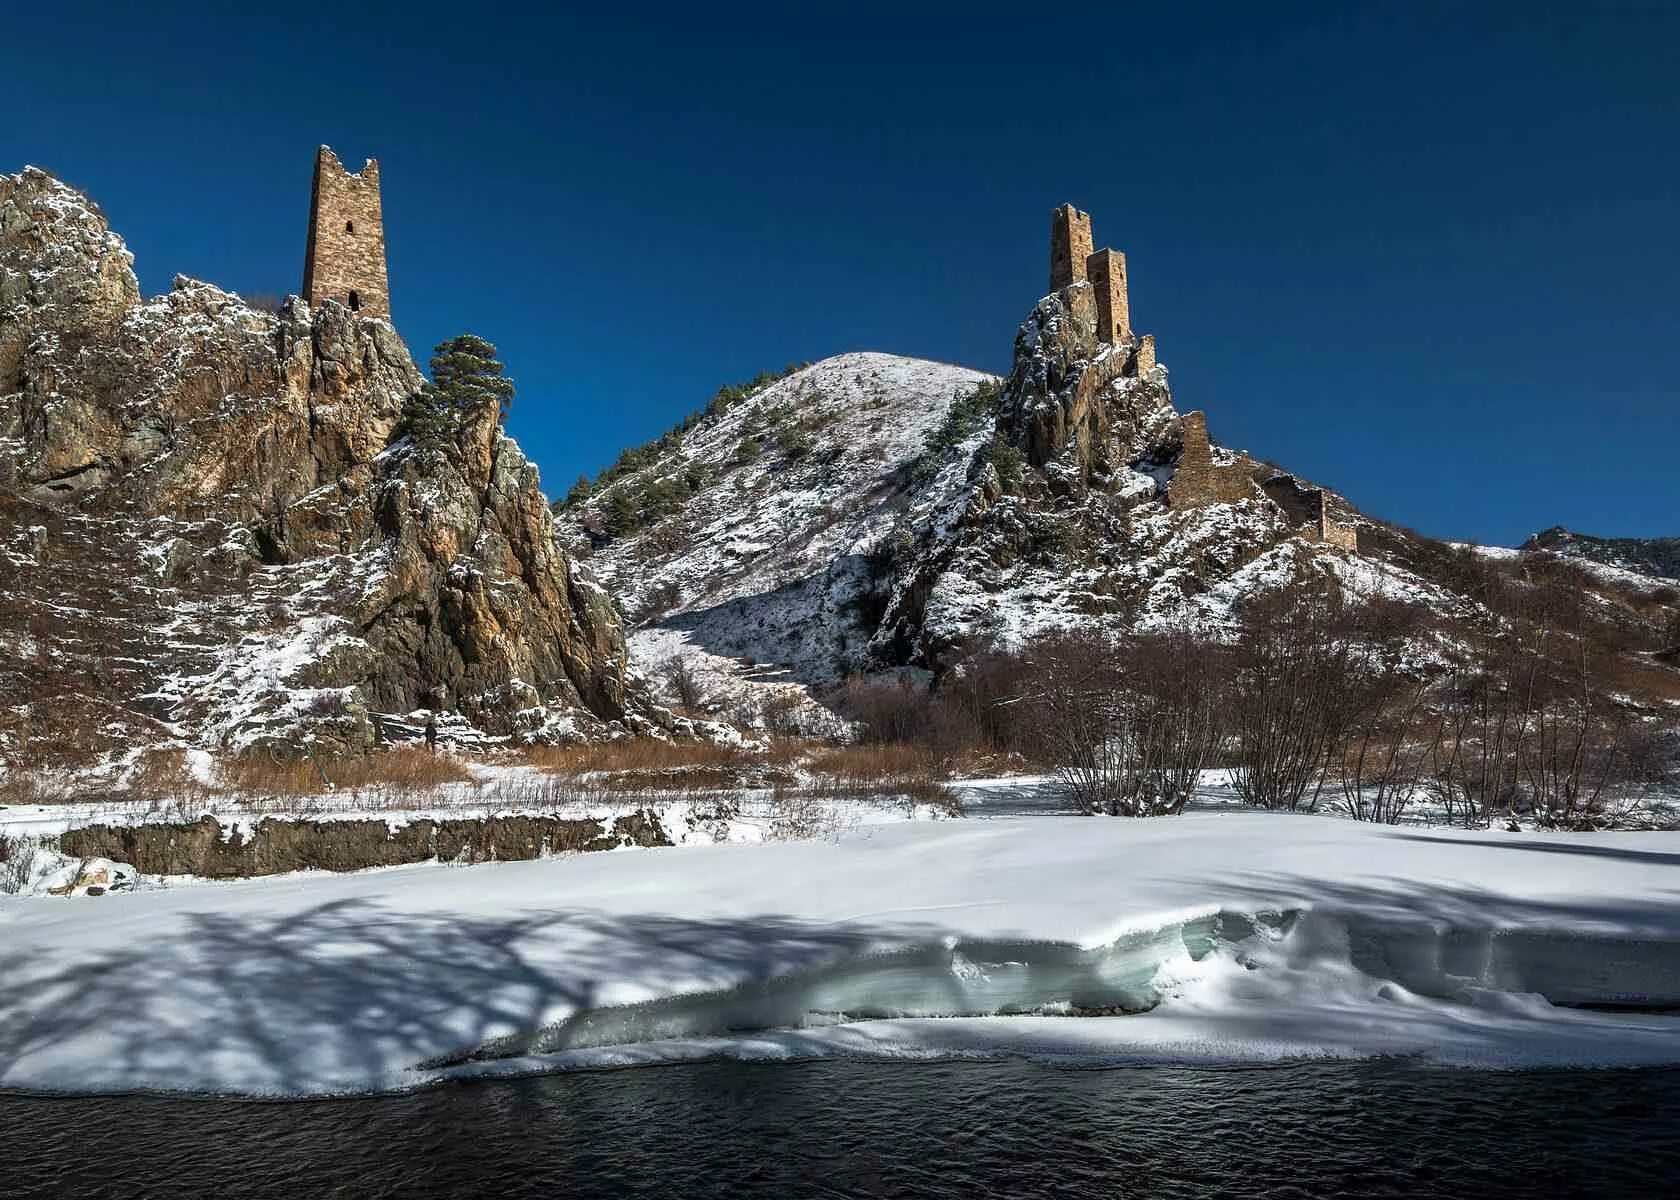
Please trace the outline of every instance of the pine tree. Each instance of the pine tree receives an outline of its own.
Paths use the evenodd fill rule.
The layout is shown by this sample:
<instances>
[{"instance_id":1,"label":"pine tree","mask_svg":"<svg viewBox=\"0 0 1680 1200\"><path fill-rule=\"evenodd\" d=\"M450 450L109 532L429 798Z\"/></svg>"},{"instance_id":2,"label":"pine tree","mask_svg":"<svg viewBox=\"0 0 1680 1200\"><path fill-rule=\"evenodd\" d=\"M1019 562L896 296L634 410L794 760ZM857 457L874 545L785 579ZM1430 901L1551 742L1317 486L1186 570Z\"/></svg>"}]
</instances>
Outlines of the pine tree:
<instances>
[{"instance_id":1,"label":"pine tree","mask_svg":"<svg viewBox=\"0 0 1680 1200\"><path fill-rule=\"evenodd\" d=\"M428 458L457 449L460 428L467 417L493 411L498 421L505 420L514 395L514 383L503 375L504 366L497 359L494 345L475 335L463 334L437 345L430 361L432 379L406 400L397 433L408 436L419 453Z\"/></svg>"},{"instance_id":2,"label":"pine tree","mask_svg":"<svg viewBox=\"0 0 1680 1200\"><path fill-rule=\"evenodd\" d=\"M463 334L437 346L430 362L433 385L462 416L495 411L499 420L505 420L514 395L514 381L503 376L504 365L497 360L494 345L475 335Z\"/></svg>"},{"instance_id":3,"label":"pine tree","mask_svg":"<svg viewBox=\"0 0 1680 1200\"><path fill-rule=\"evenodd\" d=\"M621 537L633 532L640 527L640 511L635 499L630 493L629 483L621 483L608 492L599 508L606 531L614 537Z\"/></svg>"}]
</instances>

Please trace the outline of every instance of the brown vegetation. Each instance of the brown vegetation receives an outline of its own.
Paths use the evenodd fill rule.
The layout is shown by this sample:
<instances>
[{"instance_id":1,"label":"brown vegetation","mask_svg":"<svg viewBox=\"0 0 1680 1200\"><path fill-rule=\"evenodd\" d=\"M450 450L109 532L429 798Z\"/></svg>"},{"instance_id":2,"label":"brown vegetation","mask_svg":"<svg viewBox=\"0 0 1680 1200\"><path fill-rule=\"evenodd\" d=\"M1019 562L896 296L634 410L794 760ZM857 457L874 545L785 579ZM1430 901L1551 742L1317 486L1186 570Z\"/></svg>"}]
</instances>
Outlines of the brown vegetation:
<instances>
[{"instance_id":1,"label":"brown vegetation","mask_svg":"<svg viewBox=\"0 0 1680 1200\"><path fill-rule=\"evenodd\" d=\"M410 793L431 792L451 783L473 783L472 773L458 760L417 747L396 747L368 755L339 761L318 762L313 758L280 760L265 754L257 753L218 760L216 772L219 785L226 790L261 796L312 796L334 791L353 791L368 788Z\"/></svg>"}]
</instances>

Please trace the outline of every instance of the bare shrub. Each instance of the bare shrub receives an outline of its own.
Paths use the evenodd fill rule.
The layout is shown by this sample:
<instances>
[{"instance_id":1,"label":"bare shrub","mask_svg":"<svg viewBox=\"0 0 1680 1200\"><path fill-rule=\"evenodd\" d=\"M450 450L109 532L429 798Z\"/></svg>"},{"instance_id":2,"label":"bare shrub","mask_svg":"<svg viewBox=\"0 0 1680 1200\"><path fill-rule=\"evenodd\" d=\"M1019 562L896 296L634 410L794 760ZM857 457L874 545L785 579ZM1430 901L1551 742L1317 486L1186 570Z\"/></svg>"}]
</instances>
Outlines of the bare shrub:
<instances>
[{"instance_id":1,"label":"bare shrub","mask_svg":"<svg viewBox=\"0 0 1680 1200\"><path fill-rule=\"evenodd\" d=\"M1413 607L1376 602L1358 610L1352 619L1359 652L1348 672L1342 702L1344 716L1331 758L1346 812L1355 819L1390 824L1399 823L1418 791L1430 744L1429 676L1410 667L1405 659L1409 641L1423 626L1423 614Z\"/></svg>"},{"instance_id":2,"label":"bare shrub","mask_svg":"<svg viewBox=\"0 0 1680 1200\"><path fill-rule=\"evenodd\" d=\"M1538 589L1531 595L1526 617L1496 622L1478 634L1468 655L1442 688L1439 723L1430 751L1428 784L1453 823L1482 827L1499 817L1527 816L1546 827L1583 829L1613 824L1617 809L1662 770L1663 746L1658 730L1612 690L1624 680L1626 663L1589 607L1585 593L1575 587Z\"/></svg>"},{"instance_id":3,"label":"bare shrub","mask_svg":"<svg viewBox=\"0 0 1680 1200\"><path fill-rule=\"evenodd\" d=\"M808 790L777 789L771 800L771 817L766 836L773 841L834 840L856 824L856 815L843 806L831 803L829 799Z\"/></svg>"},{"instance_id":4,"label":"bare shrub","mask_svg":"<svg viewBox=\"0 0 1680 1200\"><path fill-rule=\"evenodd\" d=\"M42 840L33 836L11 835L0 833L0 895L15 894L21 891L28 877L35 851L44 845Z\"/></svg>"},{"instance_id":5,"label":"bare shrub","mask_svg":"<svg viewBox=\"0 0 1680 1200\"><path fill-rule=\"evenodd\" d=\"M854 677L847 680L833 698L836 708L857 725L859 741L870 743L900 743L925 740L930 727L929 700L927 689L906 676L895 679L872 679Z\"/></svg>"},{"instance_id":6,"label":"bare shrub","mask_svg":"<svg viewBox=\"0 0 1680 1200\"><path fill-rule=\"evenodd\" d=\"M1225 650L1182 634L1141 637L1121 642L1097 633L1053 635L1030 646L1024 656L1035 684L1026 699L1037 741L1073 801L1086 812L1133 816L1174 814L1181 811L1223 737L1222 707L1228 663Z\"/></svg>"},{"instance_id":7,"label":"bare shrub","mask_svg":"<svg viewBox=\"0 0 1680 1200\"><path fill-rule=\"evenodd\" d=\"M689 713L698 713L706 709L708 698L701 680L690 661L681 655L674 655L664 661L662 674L667 685L680 706Z\"/></svg>"},{"instance_id":8,"label":"bare shrub","mask_svg":"<svg viewBox=\"0 0 1680 1200\"><path fill-rule=\"evenodd\" d=\"M1347 713L1343 701L1353 674L1352 653L1339 626L1339 613L1331 600L1316 596L1287 595L1257 600L1246 613L1236 648L1230 708L1237 748L1232 781L1245 802L1267 808L1294 810L1317 805L1328 761L1339 740Z\"/></svg>"}]
</instances>

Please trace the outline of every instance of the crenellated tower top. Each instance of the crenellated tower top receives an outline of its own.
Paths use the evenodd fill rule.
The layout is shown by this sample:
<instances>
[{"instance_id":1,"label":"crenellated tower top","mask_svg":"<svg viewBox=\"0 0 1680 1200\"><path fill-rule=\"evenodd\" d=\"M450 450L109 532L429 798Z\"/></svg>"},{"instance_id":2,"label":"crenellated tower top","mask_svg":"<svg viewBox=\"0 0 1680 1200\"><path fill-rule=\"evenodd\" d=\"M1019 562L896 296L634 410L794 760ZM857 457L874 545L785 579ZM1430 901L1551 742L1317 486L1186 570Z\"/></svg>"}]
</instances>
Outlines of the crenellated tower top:
<instances>
[{"instance_id":1,"label":"crenellated tower top","mask_svg":"<svg viewBox=\"0 0 1680 1200\"><path fill-rule=\"evenodd\" d=\"M329 146L319 147L315 167L302 295L313 308L326 298L336 300L360 315L389 319L390 311L378 161L369 158L359 173L348 172Z\"/></svg>"}]
</instances>

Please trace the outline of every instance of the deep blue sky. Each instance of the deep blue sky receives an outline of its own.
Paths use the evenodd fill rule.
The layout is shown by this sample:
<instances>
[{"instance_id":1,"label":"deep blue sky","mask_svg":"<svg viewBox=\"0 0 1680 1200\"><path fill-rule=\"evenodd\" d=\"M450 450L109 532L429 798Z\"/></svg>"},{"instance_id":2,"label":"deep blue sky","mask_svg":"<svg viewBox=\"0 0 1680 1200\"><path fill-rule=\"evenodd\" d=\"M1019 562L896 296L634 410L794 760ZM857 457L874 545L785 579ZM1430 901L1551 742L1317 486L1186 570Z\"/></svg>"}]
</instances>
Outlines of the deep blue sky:
<instances>
[{"instance_id":1,"label":"deep blue sky","mask_svg":"<svg viewBox=\"0 0 1680 1200\"><path fill-rule=\"evenodd\" d=\"M1554 521L1601 534L1680 535L1680 7L1670 4L1070 5L856 6L437 6L395 5L8 5L0 89L0 171L41 164L94 194L131 246L148 293L183 271L245 293L299 288L313 149L326 141L350 164L381 159L395 322L422 361L433 343L467 329L496 341L519 388L511 425L556 493L700 405L721 382L847 350L878 349L1005 371L1016 326L1045 287L1048 210L1066 199L1093 213L1098 241L1128 252L1134 324L1157 335L1180 408L1206 408L1214 436L1334 485L1368 510L1440 536L1510 543Z\"/></svg>"}]
</instances>

